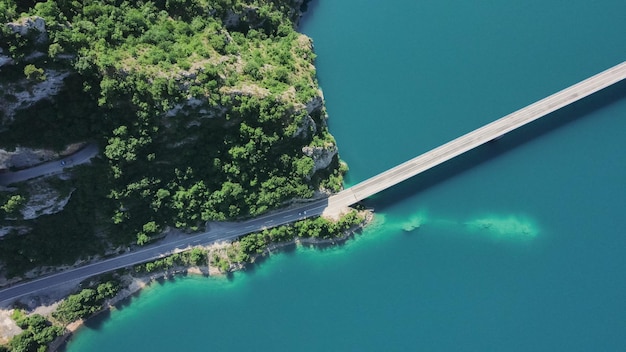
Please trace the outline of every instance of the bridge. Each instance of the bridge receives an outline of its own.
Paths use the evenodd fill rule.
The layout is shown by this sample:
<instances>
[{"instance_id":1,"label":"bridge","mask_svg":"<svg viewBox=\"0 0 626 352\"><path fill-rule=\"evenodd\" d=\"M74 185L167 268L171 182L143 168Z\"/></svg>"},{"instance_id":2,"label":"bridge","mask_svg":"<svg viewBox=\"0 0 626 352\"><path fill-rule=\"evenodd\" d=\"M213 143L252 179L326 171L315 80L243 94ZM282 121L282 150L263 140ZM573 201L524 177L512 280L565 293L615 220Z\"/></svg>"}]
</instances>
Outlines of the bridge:
<instances>
[{"instance_id":1,"label":"bridge","mask_svg":"<svg viewBox=\"0 0 626 352\"><path fill-rule=\"evenodd\" d=\"M434 167L492 140L496 139L511 131L521 127L557 110L573 103L607 87L626 79L626 61L536 102L466 134L436 148L353 186L329 198L328 205L323 214L331 216L335 215L347 207Z\"/></svg>"},{"instance_id":2,"label":"bridge","mask_svg":"<svg viewBox=\"0 0 626 352\"><path fill-rule=\"evenodd\" d=\"M334 216L342 212L345 208L455 157L531 122L607 87L626 79L626 61L600 73L464 135L445 144L360 183L326 199L319 200L288 209L284 209L242 222L213 224L208 228L206 232L149 246L117 256L47 276L0 290L0 305L5 305L23 296L30 295L66 282L77 282L92 276L146 262L199 245L208 245L216 242L233 240L246 234L296 221L303 218L324 215Z\"/></svg>"}]
</instances>

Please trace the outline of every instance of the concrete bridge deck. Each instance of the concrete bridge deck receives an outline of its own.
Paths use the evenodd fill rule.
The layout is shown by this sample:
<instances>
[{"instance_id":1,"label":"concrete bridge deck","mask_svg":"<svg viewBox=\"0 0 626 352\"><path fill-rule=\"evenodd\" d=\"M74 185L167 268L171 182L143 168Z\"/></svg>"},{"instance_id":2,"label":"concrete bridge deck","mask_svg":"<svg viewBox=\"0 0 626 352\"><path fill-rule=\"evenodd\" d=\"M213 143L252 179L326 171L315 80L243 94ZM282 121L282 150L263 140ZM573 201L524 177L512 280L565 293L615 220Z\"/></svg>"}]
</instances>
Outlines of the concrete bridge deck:
<instances>
[{"instance_id":1,"label":"concrete bridge deck","mask_svg":"<svg viewBox=\"0 0 626 352\"><path fill-rule=\"evenodd\" d=\"M334 216L344 208L380 192L416 175L434 167L518 128L616 83L626 79L626 62L623 62L602 72L536 102L466 134L436 148L353 186L329 198L328 207L324 210L325 215Z\"/></svg>"},{"instance_id":2,"label":"concrete bridge deck","mask_svg":"<svg viewBox=\"0 0 626 352\"><path fill-rule=\"evenodd\" d=\"M607 70L493 122L358 184L328 198L267 214L246 221L210 228L206 232L185 238L149 246L111 258L37 279L0 290L0 306L6 305L20 297L30 295L66 282L71 282L156 259L180 251L187 250L197 245L206 245L222 241L229 241L250 233L296 221L304 218L318 216L322 214L334 216L346 207L395 185L403 181L500 136L622 80L626 79L626 61Z\"/></svg>"}]
</instances>

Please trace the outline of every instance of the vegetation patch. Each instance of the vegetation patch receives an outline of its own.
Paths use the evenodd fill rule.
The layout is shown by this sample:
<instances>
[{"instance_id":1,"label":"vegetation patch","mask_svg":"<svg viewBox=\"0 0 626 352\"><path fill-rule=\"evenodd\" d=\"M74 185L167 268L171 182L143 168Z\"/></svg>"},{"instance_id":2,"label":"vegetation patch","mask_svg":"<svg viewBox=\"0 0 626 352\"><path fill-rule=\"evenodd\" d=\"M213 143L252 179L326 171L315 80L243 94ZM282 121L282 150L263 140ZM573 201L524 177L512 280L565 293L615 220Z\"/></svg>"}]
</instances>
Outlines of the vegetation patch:
<instances>
[{"instance_id":1,"label":"vegetation patch","mask_svg":"<svg viewBox=\"0 0 626 352\"><path fill-rule=\"evenodd\" d=\"M322 97L316 80L311 40L294 29L299 17L299 0L196 0L142 1L117 0L18 2L14 0L0 0L0 50L14 62L0 67L0 84L5 100L25 93L4 89L19 86L27 91L63 76L63 89L34 103L21 104L0 129L0 148L10 149L21 146L61 149L74 142L97 141L103 154L89 166L79 167L68 187L75 190L63 211L29 221L13 220L5 226L26 226L33 229L28 235L8 234L0 244L0 255L8 276L20 275L38 266L70 264L122 245L151 243L167 226L193 231L201 230L206 221L237 220L258 215L281 206L295 198L311 198L317 192L339 191L344 170L336 154L336 144L328 131ZM22 201L9 194L0 196L5 212L18 210ZM334 151L333 157L320 160L303 152L313 147Z\"/></svg>"},{"instance_id":2,"label":"vegetation patch","mask_svg":"<svg viewBox=\"0 0 626 352\"><path fill-rule=\"evenodd\" d=\"M26 315L20 310L16 309L11 317L23 331L23 332L13 337L7 346L0 346L0 351L24 352L37 351L47 351L47 345L63 334L65 330L63 327L53 324L44 317L38 314Z\"/></svg>"},{"instance_id":3,"label":"vegetation patch","mask_svg":"<svg viewBox=\"0 0 626 352\"><path fill-rule=\"evenodd\" d=\"M284 243L308 239L322 242L331 240L344 238L353 229L364 224L367 220L364 214L355 210L351 210L350 212L342 216L339 220L335 221L320 217L301 220L292 224L280 226L244 236L233 244L220 251L212 253L210 260L211 265L218 268L224 273L243 266L248 263L252 262L257 256L264 254L271 244Z\"/></svg>"},{"instance_id":4,"label":"vegetation patch","mask_svg":"<svg viewBox=\"0 0 626 352\"><path fill-rule=\"evenodd\" d=\"M133 268L136 273L147 273L170 270L178 266L183 266L188 267L206 265L208 264L208 256L205 250L197 247L188 251L174 254L162 259L157 260L143 264L138 265Z\"/></svg>"},{"instance_id":5,"label":"vegetation patch","mask_svg":"<svg viewBox=\"0 0 626 352\"><path fill-rule=\"evenodd\" d=\"M94 288L87 288L82 290L78 293L69 296L59 304L52 316L63 324L68 324L80 319L86 318L103 309L103 304L105 300L114 297L119 290L119 283L114 281L108 281L98 285Z\"/></svg>"}]
</instances>

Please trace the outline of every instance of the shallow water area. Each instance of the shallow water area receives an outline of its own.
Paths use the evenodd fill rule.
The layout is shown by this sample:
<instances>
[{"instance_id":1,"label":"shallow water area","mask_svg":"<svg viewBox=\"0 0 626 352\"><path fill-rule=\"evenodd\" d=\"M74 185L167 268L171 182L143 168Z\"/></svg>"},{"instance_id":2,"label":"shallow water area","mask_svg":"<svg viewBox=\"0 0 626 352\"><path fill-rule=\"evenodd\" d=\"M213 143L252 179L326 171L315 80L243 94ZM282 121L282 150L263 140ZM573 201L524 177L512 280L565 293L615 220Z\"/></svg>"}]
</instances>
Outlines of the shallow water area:
<instances>
[{"instance_id":1,"label":"shallow water area","mask_svg":"<svg viewBox=\"0 0 626 352\"><path fill-rule=\"evenodd\" d=\"M276 253L261 264L227 279L185 277L148 290L95 328L84 328L68 345L68 351L275 350L318 351L322 350L533 351L626 351L626 293L625 178L626 84L621 83L386 191L364 202L376 210L376 222L361 234L337 247L321 249L302 247ZM626 2L614 0L599 1L449 2L397 0L393 2L312 0L302 30L315 40L318 76L326 97L331 132L337 139L341 155L350 165L347 183L352 185L620 62L626 60Z\"/></svg>"}]
</instances>

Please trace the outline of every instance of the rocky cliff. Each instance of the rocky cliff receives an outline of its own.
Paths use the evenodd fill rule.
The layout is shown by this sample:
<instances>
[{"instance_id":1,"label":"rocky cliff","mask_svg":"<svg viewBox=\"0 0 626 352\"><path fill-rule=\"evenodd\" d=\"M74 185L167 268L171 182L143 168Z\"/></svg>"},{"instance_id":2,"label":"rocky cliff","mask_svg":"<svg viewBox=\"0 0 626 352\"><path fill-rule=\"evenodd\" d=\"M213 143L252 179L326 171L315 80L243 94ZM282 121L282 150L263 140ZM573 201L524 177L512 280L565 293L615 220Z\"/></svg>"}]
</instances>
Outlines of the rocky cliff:
<instances>
[{"instance_id":1,"label":"rocky cliff","mask_svg":"<svg viewBox=\"0 0 626 352\"><path fill-rule=\"evenodd\" d=\"M35 180L0 191L0 206L8 216L1 226L16 229L17 221L32 224L32 235L5 236L4 244L19 247L23 237L40 240L52 230L43 223L63 224L64 232L51 235L83 240L81 247L101 243L105 247L134 240L143 245L168 225L197 231L206 222L255 216L295 199L306 199L322 192L337 191L342 185L336 143L328 131L323 96L316 82L312 40L294 30L301 16L302 0L200 1L154 3L129 1L111 2L97 0L90 3L50 1L28 8L4 25L0 37L0 170L23 168L59 157L68 145L92 141L99 144L102 155L88 167L81 167L79 175L56 181ZM55 264L55 260L34 254L27 258L17 256L6 259L27 267L35 263ZM71 256L86 252L77 248Z\"/></svg>"}]
</instances>

